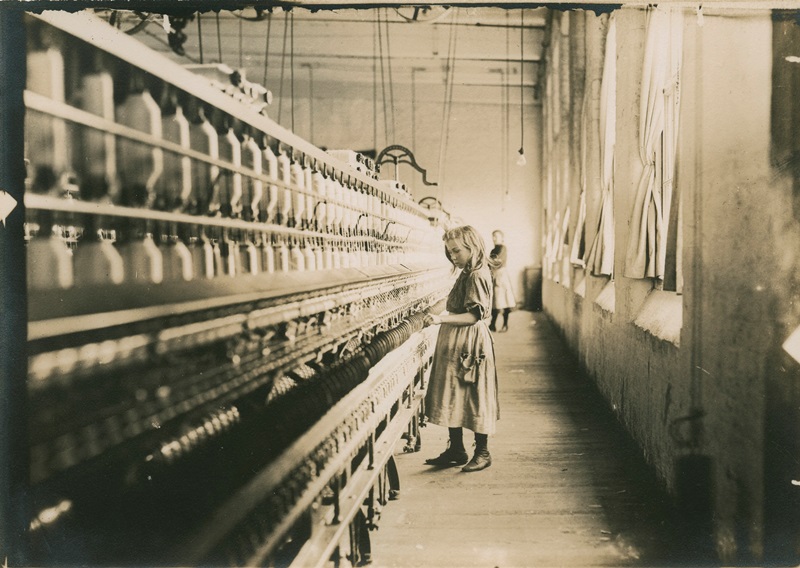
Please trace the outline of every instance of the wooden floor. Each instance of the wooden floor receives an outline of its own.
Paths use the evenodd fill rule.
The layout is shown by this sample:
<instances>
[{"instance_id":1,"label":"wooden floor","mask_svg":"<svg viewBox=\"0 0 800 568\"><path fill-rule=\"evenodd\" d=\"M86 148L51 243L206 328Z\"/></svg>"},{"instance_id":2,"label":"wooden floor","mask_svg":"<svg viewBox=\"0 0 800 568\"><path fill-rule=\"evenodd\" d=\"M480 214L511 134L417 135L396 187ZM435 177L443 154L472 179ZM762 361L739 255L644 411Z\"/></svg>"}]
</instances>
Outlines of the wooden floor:
<instances>
[{"instance_id":1,"label":"wooden floor","mask_svg":"<svg viewBox=\"0 0 800 568\"><path fill-rule=\"evenodd\" d=\"M424 459L437 455L446 446L447 430L432 424L422 430L422 452L396 455L401 479L401 496L384 508L379 530L372 533L373 567L395 567L628 566L669 566L672 545L666 505L650 474L588 380L581 375L544 313L512 312L509 333L495 334L500 386L501 419L489 445L494 464L487 470L466 474L458 468L437 468L424 465ZM472 435L465 431L465 442L471 454Z\"/></svg>"}]
</instances>

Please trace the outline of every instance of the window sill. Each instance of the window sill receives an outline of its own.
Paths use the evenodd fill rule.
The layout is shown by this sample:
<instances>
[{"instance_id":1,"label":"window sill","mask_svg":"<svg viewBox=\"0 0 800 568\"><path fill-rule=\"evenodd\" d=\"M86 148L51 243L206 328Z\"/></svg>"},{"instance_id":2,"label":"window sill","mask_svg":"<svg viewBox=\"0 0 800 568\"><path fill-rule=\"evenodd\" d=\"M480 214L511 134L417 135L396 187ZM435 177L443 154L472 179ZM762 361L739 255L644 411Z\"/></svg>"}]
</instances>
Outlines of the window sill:
<instances>
[{"instance_id":1,"label":"window sill","mask_svg":"<svg viewBox=\"0 0 800 568\"><path fill-rule=\"evenodd\" d=\"M587 297L586 296L586 278L584 275L577 284L574 289L575 294L583 298Z\"/></svg>"},{"instance_id":2,"label":"window sill","mask_svg":"<svg viewBox=\"0 0 800 568\"><path fill-rule=\"evenodd\" d=\"M563 286L568 289L572 289L572 266L567 257L566 257L561 260L559 273L561 274L560 283Z\"/></svg>"},{"instance_id":3,"label":"window sill","mask_svg":"<svg viewBox=\"0 0 800 568\"><path fill-rule=\"evenodd\" d=\"M610 280L604 287L598 295L595 301L595 303L603 310L610 313L615 313L615 281Z\"/></svg>"},{"instance_id":4,"label":"window sill","mask_svg":"<svg viewBox=\"0 0 800 568\"><path fill-rule=\"evenodd\" d=\"M800 327L797 327L791 334L782 345L782 347L786 353L790 355L796 362L800 363Z\"/></svg>"},{"instance_id":5,"label":"window sill","mask_svg":"<svg viewBox=\"0 0 800 568\"><path fill-rule=\"evenodd\" d=\"M683 306L682 297L676 293L659 290L653 290L647 297L639 313L634 321L635 325L653 336L678 346L680 342L680 334L682 326Z\"/></svg>"}]
</instances>

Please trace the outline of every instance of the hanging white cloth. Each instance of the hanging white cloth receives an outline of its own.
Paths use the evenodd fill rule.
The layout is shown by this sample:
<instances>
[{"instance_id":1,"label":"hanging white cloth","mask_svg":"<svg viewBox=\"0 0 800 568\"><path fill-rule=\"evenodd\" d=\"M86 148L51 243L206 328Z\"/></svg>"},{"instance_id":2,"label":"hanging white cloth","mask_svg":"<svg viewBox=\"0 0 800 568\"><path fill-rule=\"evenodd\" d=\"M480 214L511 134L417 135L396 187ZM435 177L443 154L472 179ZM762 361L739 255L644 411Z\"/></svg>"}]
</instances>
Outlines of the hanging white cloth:
<instances>
[{"instance_id":1,"label":"hanging white cloth","mask_svg":"<svg viewBox=\"0 0 800 568\"><path fill-rule=\"evenodd\" d=\"M560 212L556 212L555 216L551 221L548 233L547 248L545 256L549 272L550 278L557 282L560 282L560 271L558 268L558 253L561 240L561 219Z\"/></svg>"},{"instance_id":2,"label":"hanging white cloth","mask_svg":"<svg viewBox=\"0 0 800 568\"><path fill-rule=\"evenodd\" d=\"M679 10L670 10L670 29L669 74L668 81L664 91L665 107L665 128L664 179L662 183L663 213L665 229L659 237L663 242L659 250L664 252L664 258L659 258L659 266L663 267L665 286L669 285L671 290L682 293L683 287L682 255L683 249L682 228L682 204L678 188L675 182L677 171L678 138L681 102L681 86L680 75L682 60L683 38L683 12Z\"/></svg>"},{"instance_id":3,"label":"hanging white cloth","mask_svg":"<svg viewBox=\"0 0 800 568\"><path fill-rule=\"evenodd\" d=\"M587 166L588 122L588 103L590 95L590 89L586 89L582 106L580 137L580 191L577 222L572 244L570 256L570 261L572 265L578 268L585 268L585 257L586 253L585 244L585 233L586 211Z\"/></svg>"},{"instance_id":4,"label":"hanging white cloth","mask_svg":"<svg viewBox=\"0 0 800 568\"><path fill-rule=\"evenodd\" d=\"M677 136L677 114L670 109L670 140L664 139L666 114L665 109L665 93L677 72L673 59L672 44L680 45L680 37L673 39L672 10L657 7L648 9L640 109L640 142L639 147L642 170L633 209L630 226L632 231L628 243L625 265L625 276L632 278L656 278L663 279L666 254L667 224L672 194L673 160L669 157L663 165L659 155L662 151L666 154L674 155ZM658 166L664 167L664 185L659 183ZM680 26L674 26L674 34L681 34Z\"/></svg>"},{"instance_id":5,"label":"hanging white cloth","mask_svg":"<svg viewBox=\"0 0 800 568\"><path fill-rule=\"evenodd\" d=\"M569 261L569 247L570 237L569 228L571 211L569 205L567 205L563 216L560 233L560 239L558 243L557 268L561 274L560 282L568 288L571 284L571 267Z\"/></svg>"},{"instance_id":6,"label":"hanging white cloth","mask_svg":"<svg viewBox=\"0 0 800 568\"><path fill-rule=\"evenodd\" d=\"M565 209L558 235L560 236L556 244L557 246L557 260L560 261L565 257L564 253L569 242L569 225L571 212L568 204Z\"/></svg>"},{"instance_id":7,"label":"hanging white cloth","mask_svg":"<svg viewBox=\"0 0 800 568\"><path fill-rule=\"evenodd\" d=\"M555 270L557 257L557 244L559 240L560 215L556 207L558 187L558 177L557 173L558 157L556 146L558 108L555 96L558 86L559 79L558 58L553 58L554 65L548 65L547 71L545 103L543 107L544 119L543 155L545 160L545 197L544 240L543 269L544 277L555 281L559 281L559 273Z\"/></svg>"},{"instance_id":8,"label":"hanging white cloth","mask_svg":"<svg viewBox=\"0 0 800 568\"><path fill-rule=\"evenodd\" d=\"M592 274L613 277L615 236L614 231L613 196L614 178L613 179L616 122L616 20L613 13L609 19L605 50L603 73L601 84L600 111L601 185L602 189L601 208L598 224L598 229L586 259Z\"/></svg>"},{"instance_id":9,"label":"hanging white cloth","mask_svg":"<svg viewBox=\"0 0 800 568\"><path fill-rule=\"evenodd\" d=\"M581 191L579 199L578 218L571 248L570 257L570 263L577 268L585 268L585 230L586 208L586 195L585 191Z\"/></svg>"}]
</instances>

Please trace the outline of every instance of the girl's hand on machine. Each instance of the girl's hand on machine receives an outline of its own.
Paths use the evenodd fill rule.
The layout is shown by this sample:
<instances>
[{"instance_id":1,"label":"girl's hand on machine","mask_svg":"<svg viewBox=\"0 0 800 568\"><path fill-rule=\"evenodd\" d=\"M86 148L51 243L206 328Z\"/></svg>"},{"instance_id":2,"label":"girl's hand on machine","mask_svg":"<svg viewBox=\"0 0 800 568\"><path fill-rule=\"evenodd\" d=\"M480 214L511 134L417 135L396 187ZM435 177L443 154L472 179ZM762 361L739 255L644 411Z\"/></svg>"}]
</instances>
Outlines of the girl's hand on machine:
<instances>
[{"instance_id":1,"label":"girl's hand on machine","mask_svg":"<svg viewBox=\"0 0 800 568\"><path fill-rule=\"evenodd\" d=\"M432 325L437 325L441 324L441 317L436 315L430 314L425 314L423 322L426 327Z\"/></svg>"}]
</instances>

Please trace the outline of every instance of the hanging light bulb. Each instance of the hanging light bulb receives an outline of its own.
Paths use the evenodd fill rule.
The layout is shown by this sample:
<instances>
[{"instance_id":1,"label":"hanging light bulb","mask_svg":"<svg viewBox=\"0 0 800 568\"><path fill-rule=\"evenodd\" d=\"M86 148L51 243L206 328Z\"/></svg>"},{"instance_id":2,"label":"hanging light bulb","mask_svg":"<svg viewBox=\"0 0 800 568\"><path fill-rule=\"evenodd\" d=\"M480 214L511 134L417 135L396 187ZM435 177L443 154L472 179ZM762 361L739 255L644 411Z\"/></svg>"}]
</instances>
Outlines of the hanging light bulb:
<instances>
[{"instance_id":1,"label":"hanging light bulb","mask_svg":"<svg viewBox=\"0 0 800 568\"><path fill-rule=\"evenodd\" d=\"M519 152L519 156L516 162L517 167L518 166L525 166L527 162L525 156L524 151L525 150L521 147L518 152Z\"/></svg>"}]
</instances>

